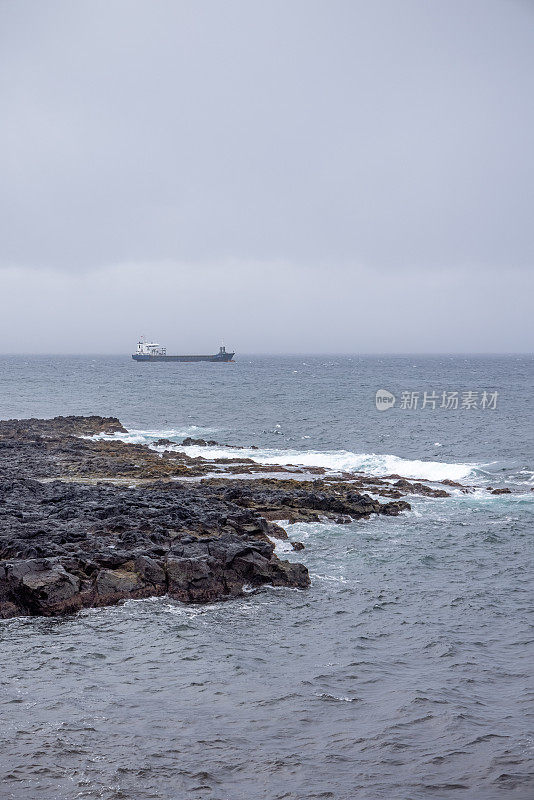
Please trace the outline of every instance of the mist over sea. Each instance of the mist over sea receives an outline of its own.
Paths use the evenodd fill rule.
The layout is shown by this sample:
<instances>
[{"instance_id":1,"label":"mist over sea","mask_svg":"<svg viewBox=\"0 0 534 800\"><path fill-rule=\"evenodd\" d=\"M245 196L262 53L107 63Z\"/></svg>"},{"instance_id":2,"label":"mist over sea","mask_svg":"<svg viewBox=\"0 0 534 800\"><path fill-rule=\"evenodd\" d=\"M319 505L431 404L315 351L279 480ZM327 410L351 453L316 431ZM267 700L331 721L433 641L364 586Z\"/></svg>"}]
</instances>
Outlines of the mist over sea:
<instances>
[{"instance_id":1,"label":"mist over sea","mask_svg":"<svg viewBox=\"0 0 534 800\"><path fill-rule=\"evenodd\" d=\"M137 364L127 356L0 356L0 418L81 414L116 415L129 430L126 440L150 443L164 436L179 443L188 436L252 448L244 454L262 463L321 465L330 469L440 481L448 478L477 488L469 495L451 487L451 498L407 497L413 510L394 518L378 517L341 526L328 522L287 526L290 538L306 544L300 553L279 542L279 555L306 563L313 581L310 590L266 589L231 602L194 607L162 598L124 603L121 607L88 610L64 619L22 618L0 622L0 794L1 798L180 800L352 800L531 800L534 796L534 619L532 613L534 462L532 411L534 360L531 356L249 356L236 354L236 364ZM374 398L380 388L397 396L394 408L379 413ZM459 392L459 408L441 408L443 392ZM227 455L227 450L187 447L189 455ZM401 408L403 392L417 394L417 408ZM495 408L481 408L483 393L497 393ZM461 407L467 392L475 393L476 408ZM510 488L511 494L491 495L483 487Z\"/></svg>"}]
</instances>

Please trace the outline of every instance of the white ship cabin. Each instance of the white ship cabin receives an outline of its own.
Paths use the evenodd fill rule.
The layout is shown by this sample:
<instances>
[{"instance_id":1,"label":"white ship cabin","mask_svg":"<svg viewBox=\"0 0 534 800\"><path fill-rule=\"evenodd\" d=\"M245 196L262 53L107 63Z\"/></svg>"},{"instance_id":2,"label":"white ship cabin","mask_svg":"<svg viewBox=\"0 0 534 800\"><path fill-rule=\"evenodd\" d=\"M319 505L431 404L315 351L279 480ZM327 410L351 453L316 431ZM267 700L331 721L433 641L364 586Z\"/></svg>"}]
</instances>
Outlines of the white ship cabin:
<instances>
[{"instance_id":1,"label":"white ship cabin","mask_svg":"<svg viewBox=\"0 0 534 800\"><path fill-rule=\"evenodd\" d=\"M157 356L162 355L166 355L166 347L162 347L159 343L147 342L141 338L137 345L137 354L142 355Z\"/></svg>"}]
</instances>

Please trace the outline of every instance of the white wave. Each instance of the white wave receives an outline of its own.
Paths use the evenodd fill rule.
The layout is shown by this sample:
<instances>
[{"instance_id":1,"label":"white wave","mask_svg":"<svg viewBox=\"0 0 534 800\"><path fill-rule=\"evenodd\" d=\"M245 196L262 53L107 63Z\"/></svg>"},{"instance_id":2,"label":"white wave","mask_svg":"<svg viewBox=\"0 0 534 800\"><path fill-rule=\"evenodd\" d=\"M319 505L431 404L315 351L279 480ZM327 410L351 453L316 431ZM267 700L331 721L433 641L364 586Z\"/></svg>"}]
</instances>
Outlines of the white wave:
<instances>
[{"instance_id":1,"label":"white wave","mask_svg":"<svg viewBox=\"0 0 534 800\"><path fill-rule=\"evenodd\" d=\"M348 579L343 576L339 575L325 575L317 573L310 573L310 577L324 582L331 583L331 582L344 584L348 583Z\"/></svg>"},{"instance_id":2,"label":"white wave","mask_svg":"<svg viewBox=\"0 0 534 800\"><path fill-rule=\"evenodd\" d=\"M131 429L127 433L101 434L86 438L114 440L152 445L159 439L176 440L176 449L190 456L209 459L239 457L250 459L261 465L270 466L274 465L318 466L333 472L360 472L378 477L394 474L407 478L440 481L446 479L459 481L475 475L482 465L475 464L403 459L391 454L357 453L345 450L327 451L284 449L255 449L243 448L235 449L218 446L196 446L184 447L179 444L179 440L189 436L198 437L216 433L218 429L191 425L185 427L154 430L148 429Z\"/></svg>"},{"instance_id":3,"label":"white wave","mask_svg":"<svg viewBox=\"0 0 534 800\"><path fill-rule=\"evenodd\" d=\"M291 543L292 542L288 540L276 539L270 536L268 537L274 546L274 550L277 555L294 553L295 552Z\"/></svg>"},{"instance_id":4,"label":"white wave","mask_svg":"<svg viewBox=\"0 0 534 800\"><path fill-rule=\"evenodd\" d=\"M525 469L521 469L518 474L522 478L517 480L518 485L525 485L529 486L534 487L534 474L531 470Z\"/></svg>"},{"instance_id":5,"label":"white wave","mask_svg":"<svg viewBox=\"0 0 534 800\"><path fill-rule=\"evenodd\" d=\"M178 428L160 429L156 430L146 429L130 429L125 433L119 432L111 434L104 433L82 438L112 440L118 440L134 444L151 444L159 439L179 440L188 437L195 437L199 438L205 435L215 433L219 429L213 428L201 427L194 425Z\"/></svg>"},{"instance_id":6,"label":"white wave","mask_svg":"<svg viewBox=\"0 0 534 800\"><path fill-rule=\"evenodd\" d=\"M315 696L321 700L332 701L354 702L358 702L360 698L351 698L347 696L338 696L327 693L316 693Z\"/></svg>"},{"instance_id":7,"label":"white wave","mask_svg":"<svg viewBox=\"0 0 534 800\"><path fill-rule=\"evenodd\" d=\"M335 451L307 451L272 449L255 450L246 448L232 451L227 448L191 446L178 448L190 456L211 459L229 457L229 453L248 458L261 465L278 465L319 466L335 472L360 472L378 477L394 474L407 478L437 481L447 479L459 481L471 475L478 465L404 459L391 454L357 453L343 450Z\"/></svg>"}]
</instances>

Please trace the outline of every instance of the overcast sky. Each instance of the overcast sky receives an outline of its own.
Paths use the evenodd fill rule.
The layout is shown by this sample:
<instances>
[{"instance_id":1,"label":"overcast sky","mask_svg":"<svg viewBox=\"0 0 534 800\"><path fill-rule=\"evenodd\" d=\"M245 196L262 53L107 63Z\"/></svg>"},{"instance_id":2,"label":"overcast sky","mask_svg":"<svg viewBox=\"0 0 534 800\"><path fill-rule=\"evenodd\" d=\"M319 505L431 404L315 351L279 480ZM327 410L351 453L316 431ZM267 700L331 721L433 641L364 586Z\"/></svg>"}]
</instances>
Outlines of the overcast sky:
<instances>
[{"instance_id":1,"label":"overcast sky","mask_svg":"<svg viewBox=\"0 0 534 800\"><path fill-rule=\"evenodd\" d=\"M131 352L140 333L156 339L173 351L214 351L222 338L238 352L501 352L533 350L534 182L534 2L527 0L222 0L0 0L0 66L2 121L0 128L0 349L4 352Z\"/></svg>"}]
</instances>

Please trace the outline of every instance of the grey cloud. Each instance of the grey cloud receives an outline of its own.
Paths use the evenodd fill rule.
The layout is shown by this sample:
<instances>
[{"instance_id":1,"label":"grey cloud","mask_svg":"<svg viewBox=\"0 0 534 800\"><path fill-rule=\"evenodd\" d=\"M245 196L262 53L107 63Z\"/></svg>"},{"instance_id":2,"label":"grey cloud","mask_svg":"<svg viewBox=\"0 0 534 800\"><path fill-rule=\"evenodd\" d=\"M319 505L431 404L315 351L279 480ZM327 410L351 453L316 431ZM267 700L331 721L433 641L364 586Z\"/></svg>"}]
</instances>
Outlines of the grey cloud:
<instances>
[{"instance_id":1,"label":"grey cloud","mask_svg":"<svg viewBox=\"0 0 534 800\"><path fill-rule=\"evenodd\" d=\"M509 273L497 268L480 273L458 270L411 273L373 270L355 266L348 272L343 266L314 271L288 262L251 262L247 260L198 265L175 263L128 264L87 272L18 269L5 270L1 278L0 313L3 328L2 349L6 352L131 353L140 334L155 338L175 352L213 352L222 338L243 358L245 353L278 352L324 353L409 352L531 352L534 345L531 304L534 279L523 271Z\"/></svg>"},{"instance_id":2,"label":"grey cloud","mask_svg":"<svg viewBox=\"0 0 534 800\"><path fill-rule=\"evenodd\" d=\"M143 331L178 349L212 349L222 335L241 352L525 351L533 348L529 301L532 292L534 179L534 13L532 3L498 0L427 2L423 0L268 0L76 0L0 0L0 171L0 320L3 350L14 352L128 352Z\"/></svg>"},{"instance_id":3,"label":"grey cloud","mask_svg":"<svg viewBox=\"0 0 534 800\"><path fill-rule=\"evenodd\" d=\"M120 262L171 259L201 262L217 259L285 259L308 265L361 263L381 269L530 266L534 260L531 214L534 190L534 12L529 4L480 0L446 2L280 2L139 2L134 0L41 2L21 0L0 7L3 126L0 132L0 156L3 175L0 264L63 269L89 269Z\"/></svg>"}]
</instances>

